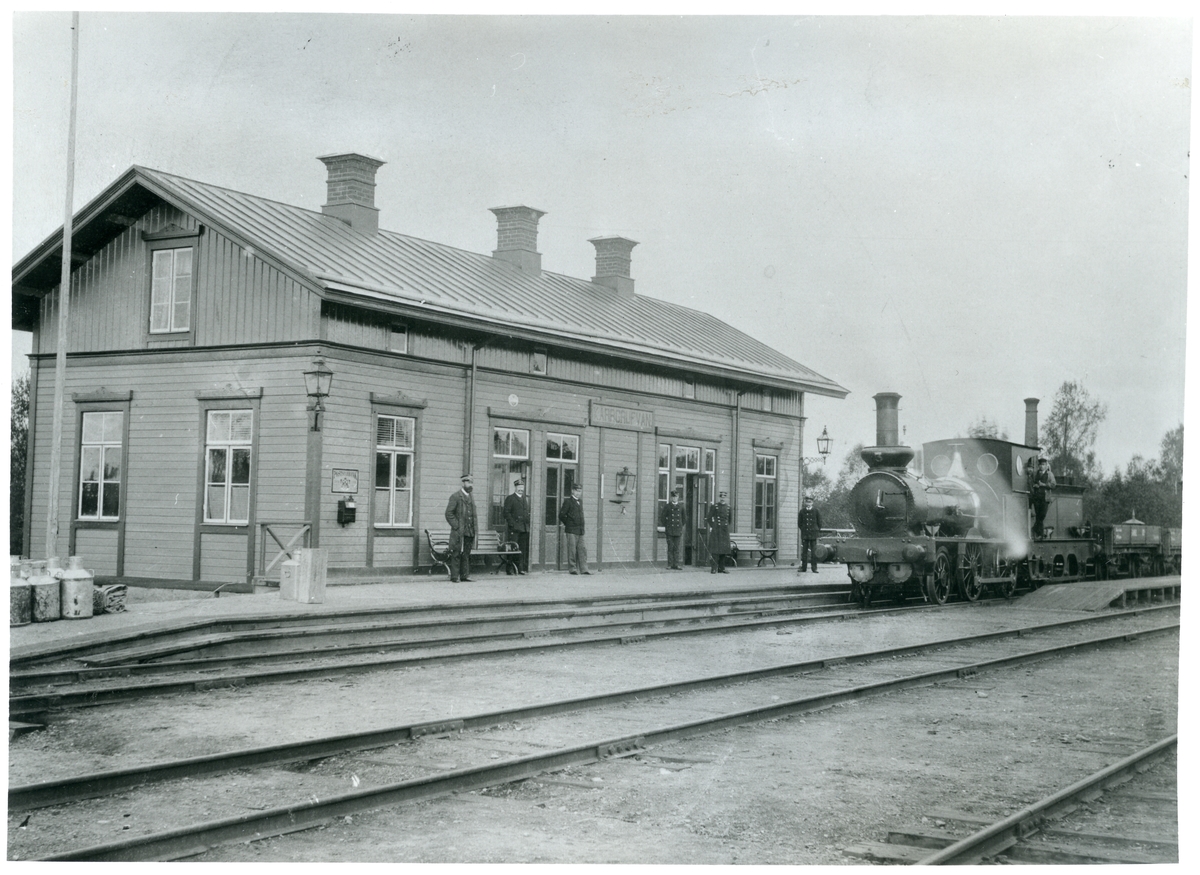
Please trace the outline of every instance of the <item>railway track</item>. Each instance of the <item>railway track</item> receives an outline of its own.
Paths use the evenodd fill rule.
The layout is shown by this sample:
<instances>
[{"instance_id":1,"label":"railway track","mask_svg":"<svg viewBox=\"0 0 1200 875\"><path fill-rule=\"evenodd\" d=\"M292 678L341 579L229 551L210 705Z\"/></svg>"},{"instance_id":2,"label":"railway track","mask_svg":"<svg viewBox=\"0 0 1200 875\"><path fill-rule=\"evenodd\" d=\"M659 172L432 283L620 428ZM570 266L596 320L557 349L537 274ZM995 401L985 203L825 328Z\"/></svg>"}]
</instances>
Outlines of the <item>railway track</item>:
<instances>
[{"instance_id":1,"label":"railway track","mask_svg":"<svg viewBox=\"0 0 1200 875\"><path fill-rule=\"evenodd\" d=\"M847 851L852 856L879 862L924 865L973 865L984 863L1083 864L1155 864L1178 862L1178 811L1176 762L1178 735L1171 735L996 822L959 812L933 811L918 826L891 830L886 843L864 843Z\"/></svg>"},{"instance_id":2,"label":"railway track","mask_svg":"<svg viewBox=\"0 0 1200 875\"><path fill-rule=\"evenodd\" d=\"M553 625L542 610L527 615L451 617L456 634L441 633L442 637L422 637L410 622L389 624L387 641L375 637L376 622L366 632L347 618L337 618L335 634L348 642L363 634L369 641L321 649L308 638L315 628L311 618L305 617L298 630L285 627L253 628L215 632L206 626L206 635L239 636L253 643L304 640L308 646L181 659L162 659L162 655L203 649L196 641L161 638L152 645L116 646L109 652L71 657L100 665L86 667L58 664L10 671L9 720L33 726L43 722L49 712L229 686L247 686L329 677L568 648L608 646L639 641L861 619L906 612L942 609L948 606L915 605L865 610L829 601L845 591L826 594L787 597L788 606L750 607L739 601L738 608L713 614L713 604L673 603L664 608L649 604L634 608L644 619L630 622L625 612L603 608L609 621L596 623L593 613L582 623L578 612L552 612L567 625ZM317 635L329 635L330 625L319 625ZM987 603L961 603L961 609ZM446 620L432 621L443 630ZM497 632L497 623L509 628Z\"/></svg>"},{"instance_id":3,"label":"railway track","mask_svg":"<svg viewBox=\"0 0 1200 875\"><path fill-rule=\"evenodd\" d=\"M755 671L626 690L394 728L371 739L363 736L320 740L320 747L235 752L203 763L160 764L159 778L178 777L169 768L215 772L247 768L258 755L264 764L340 755L398 741L485 732L493 748L499 735L505 735L521 752L495 763L484 761L431 776L413 777L331 795L326 786L315 787L302 779L290 791L297 804L211 821L188 828L160 830L149 835L52 854L45 859L115 860L170 859L193 855L208 847L304 829L351 813L467 789L476 789L521 780L581 763L637 754L653 745L758 721L773 720L890 692L927 686L978 673L1134 641L1141 635L1171 634L1178 624L1168 624L1136 633L1065 642L1048 648L1029 649L964 662L962 648L977 650L983 642L1012 651L1032 630L1010 630L1001 642L996 634L876 652L833 656L814 662L773 666ZM31 805L66 805L69 798L126 791L140 780L155 780L146 768L143 775L110 773L108 787L96 783L106 776L79 776L39 787L15 787L10 790L10 812ZM632 730L592 737L584 743L561 745L561 739L579 736L581 730L569 720L537 736L525 723L554 724L554 717L582 712L592 714L584 725L589 733L604 727ZM829 685L850 662L873 665L887 677L813 694L812 685ZM926 658L941 664L917 670L911 656L933 648L938 652ZM1046 624L1045 636L1064 633L1074 624ZM909 657L905 672L896 673L899 650ZM351 766L369 775L369 763ZM681 722L680 714L704 714ZM808 687L806 694L796 695L798 687Z\"/></svg>"}]
</instances>

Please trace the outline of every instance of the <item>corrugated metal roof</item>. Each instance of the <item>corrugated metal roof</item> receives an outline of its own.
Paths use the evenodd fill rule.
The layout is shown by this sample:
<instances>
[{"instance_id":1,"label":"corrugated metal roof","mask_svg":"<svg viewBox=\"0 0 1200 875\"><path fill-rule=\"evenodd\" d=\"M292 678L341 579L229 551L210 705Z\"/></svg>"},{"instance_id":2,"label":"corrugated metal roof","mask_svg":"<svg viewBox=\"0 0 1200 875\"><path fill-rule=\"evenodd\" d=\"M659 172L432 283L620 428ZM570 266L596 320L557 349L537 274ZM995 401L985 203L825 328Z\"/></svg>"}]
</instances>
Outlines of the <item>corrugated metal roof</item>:
<instances>
[{"instance_id":1,"label":"corrugated metal roof","mask_svg":"<svg viewBox=\"0 0 1200 875\"><path fill-rule=\"evenodd\" d=\"M542 331L618 351L647 354L792 384L798 389L839 398L848 394L841 386L709 314L639 294L626 298L597 283L545 271L535 274L493 257L384 230L365 236L338 219L312 211L147 168L135 167L135 172L180 199L190 209L246 239L299 272L307 273L322 287L375 300L393 300L431 312L467 316L516 330Z\"/></svg>"}]
</instances>

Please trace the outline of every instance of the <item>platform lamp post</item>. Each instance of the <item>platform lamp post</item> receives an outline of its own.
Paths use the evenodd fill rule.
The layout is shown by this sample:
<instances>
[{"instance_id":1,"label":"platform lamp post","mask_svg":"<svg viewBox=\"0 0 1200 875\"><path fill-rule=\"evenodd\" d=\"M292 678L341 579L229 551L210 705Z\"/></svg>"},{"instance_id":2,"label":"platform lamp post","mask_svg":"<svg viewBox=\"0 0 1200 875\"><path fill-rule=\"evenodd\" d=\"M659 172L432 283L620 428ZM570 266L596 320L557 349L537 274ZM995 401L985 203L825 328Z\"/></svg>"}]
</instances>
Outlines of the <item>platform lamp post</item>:
<instances>
[{"instance_id":1,"label":"platform lamp post","mask_svg":"<svg viewBox=\"0 0 1200 875\"><path fill-rule=\"evenodd\" d=\"M831 439L828 434L827 427L823 427L822 433L816 440L818 456L802 457L801 462L805 469L809 464L813 464L819 460L823 466L826 462L831 450ZM804 488L804 478L802 478L801 489L803 495Z\"/></svg>"},{"instance_id":2,"label":"platform lamp post","mask_svg":"<svg viewBox=\"0 0 1200 875\"><path fill-rule=\"evenodd\" d=\"M326 365L322 357L318 357L314 362L314 366L312 370L304 372L307 396L315 401L312 406L313 416L312 432L320 431L320 414L325 411L322 400L330 394L330 390L333 373Z\"/></svg>"}]
</instances>

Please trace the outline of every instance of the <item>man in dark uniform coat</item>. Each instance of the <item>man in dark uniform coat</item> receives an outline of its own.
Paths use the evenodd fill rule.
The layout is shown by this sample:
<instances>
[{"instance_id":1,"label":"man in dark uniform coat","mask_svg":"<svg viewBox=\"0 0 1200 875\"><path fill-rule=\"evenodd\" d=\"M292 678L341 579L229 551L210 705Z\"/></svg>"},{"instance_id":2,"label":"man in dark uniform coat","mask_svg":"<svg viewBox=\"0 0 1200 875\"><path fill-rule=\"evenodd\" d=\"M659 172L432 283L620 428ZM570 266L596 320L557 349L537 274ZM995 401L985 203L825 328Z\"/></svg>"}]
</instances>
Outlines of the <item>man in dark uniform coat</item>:
<instances>
[{"instance_id":1,"label":"man in dark uniform coat","mask_svg":"<svg viewBox=\"0 0 1200 875\"><path fill-rule=\"evenodd\" d=\"M711 573L728 573L725 567L726 558L731 551L730 530L732 517L731 508L726 501L728 492L720 491L717 503L710 506L706 519L708 531L707 544L712 565Z\"/></svg>"},{"instance_id":2,"label":"man in dark uniform coat","mask_svg":"<svg viewBox=\"0 0 1200 875\"><path fill-rule=\"evenodd\" d=\"M472 496L473 482L471 475L467 474L461 478L461 488L450 497L444 516L450 525L449 564L451 582L469 581L471 551L477 532L477 519L475 503Z\"/></svg>"},{"instance_id":3,"label":"man in dark uniform coat","mask_svg":"<svg viewBox=\"0 0 1200 875\"><path fill-rule=\"evenodd\" d=\"M810 560L813 573L818 571L815 550L822 525L819 511L815 509L812 495L805 495L803 503L803 507L798 516L798 525L801 536L800 573L805 573Z\"/></svg>"},{"instance_id":4,"label":"man in dark uniform coat","mask_svg":"<svg viewBox=\"0 0 1200 875\"><path fill-rule=\"evenodd\" d=\"M517 479L514 485L514 492L506 497L503 506L503 513L507 531L507 540L516 542L520 549L520 558L518 564L518 574L526 574L528 570L528 563L530 539L530 525L531 515L529 503L525 495L524 479Z\"/></svg>"},{"instance_id":5,"label":"man in dark uniform coat","mask_svg":"<svg viewBox=\"0 0 1200 875\"><path fill-rule=\"evenodd\" d=\"M679 491L673 491L670 496L669 502L664 505L660 513L659 525L663 526L666 535L668 569L682 570L679 564L679 556L680 544L685 524L685 511L679 500Z\"/></svg>"},{"instance_id":6,"label":"man in dark uniform coat","mask_svg":"<svg viewBox=\"0 0 1200 875\"><path fill-rule=\"evenodd\" d=\"M579 574L588 575L586 545L584 541L584 511L581 503L582 487L579 482L572 485L572 493L564 501L560 509L559 520L564 527L569 573L573 575Z\"/></svg>"},{"instance_id":7,"label":"man in dark uniform coat","mask_svg":"<svg viewBox=\"0 0 1200 875\"><path fill-rule=\"evenodd\" d=\"M1037 465L1030 482L1032 500L1035 517L1033 532L1034 537L1040 539L1044 534L1044 524L1049 502L1049 492L1056 487L1056 480L1050 468L1049 459L1043 455L1038 458Z\"/></svg>"}]
</instances>

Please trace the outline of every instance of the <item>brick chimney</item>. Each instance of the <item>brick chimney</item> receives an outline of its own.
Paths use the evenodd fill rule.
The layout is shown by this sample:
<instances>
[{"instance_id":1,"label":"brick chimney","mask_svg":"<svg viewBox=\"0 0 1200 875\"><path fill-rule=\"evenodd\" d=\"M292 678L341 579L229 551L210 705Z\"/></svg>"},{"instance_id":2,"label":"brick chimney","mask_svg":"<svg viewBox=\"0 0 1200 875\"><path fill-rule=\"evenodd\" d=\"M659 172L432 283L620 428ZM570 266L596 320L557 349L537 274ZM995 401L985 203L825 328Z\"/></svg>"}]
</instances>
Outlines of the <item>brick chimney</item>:
<instances>
[{"instance_id":1,"label":"brick chimney","mask_svg":"<svg viewBox=\"0 0 1200 875\"><path fill-rule=\"evenodd\" d=\"M618 236L592 238L588 241L596 247L596 274L591 281L603 285L616 291L622 299L632 298L634 294L634 280L630 277L631 267L631 251L639 242Z\"/></svg>"},{"instance_id":2,"label":"brick chimney","mask_svg":"<svg viewBox=\"0 0 1200 875\"><path fill-rule=\"evenodd\" d=\"M343 220L355 230L366 235L375 235L378 230L378 209L374 206L375 173L385 162L357 153L337 153L318 157L327 166L327 202L322 208L322 213Z\"/></svg>"},{"instance_id":3,"label":"brick chimney","mask_svg":"<svg viewBox=\"0 0 1200 875\"><path fill-rule=\"evenodd\" d=\"M541 256L537 251L537 223L546 212L525 206L490 207L498 222L497 249L492 253L493 257L513 264L525 271L536 274L541 272Z\"/></svg>"},{"instance_id":4,"label":"brick chimney","mask_svg":"<svg viewBox=\"0 0 1200 875\"><path fill-rule=\"evenodd\" d=\"M1035 398L1025 398L1024 402L1026 406L1025 435L1025 445L1033 447L1038 447L1038 407L1039 399Z\"/></svg>"}]
</instances>

